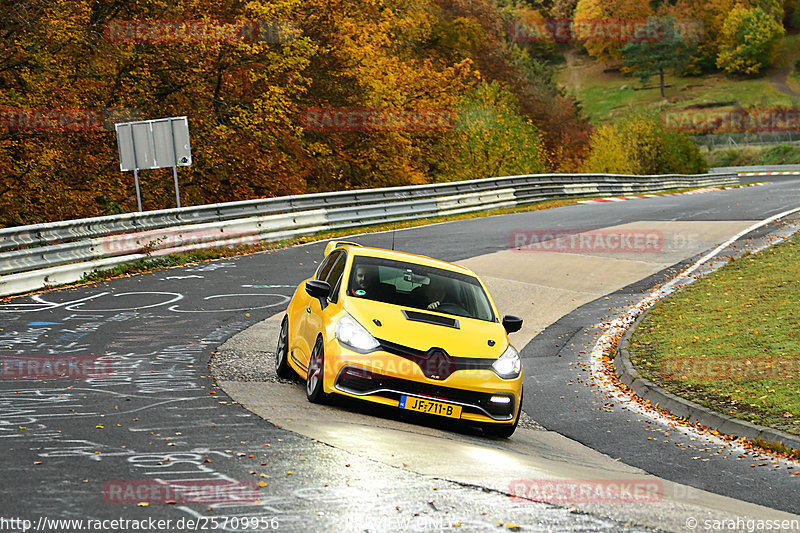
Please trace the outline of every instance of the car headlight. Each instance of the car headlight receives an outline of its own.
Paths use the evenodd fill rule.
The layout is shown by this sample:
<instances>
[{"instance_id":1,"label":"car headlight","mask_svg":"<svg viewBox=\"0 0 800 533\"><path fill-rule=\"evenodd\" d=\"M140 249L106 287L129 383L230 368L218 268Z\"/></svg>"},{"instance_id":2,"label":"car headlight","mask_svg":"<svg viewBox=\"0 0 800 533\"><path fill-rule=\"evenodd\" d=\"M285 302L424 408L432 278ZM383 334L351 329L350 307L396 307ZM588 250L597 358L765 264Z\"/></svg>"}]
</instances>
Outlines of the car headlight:
<instances>
[{"instance_id":1,"label":"car headlight","mask_svg":"<svg viewBox=\"0 0 800 533\"><path fill-rule=\"evenodd\" d=\"M510 379L518 377L522 368L521 360L518 353L514 347L510 343L508 347L505 351L492 365L493 371L500 377L506 379Z\"/></svg>"},{"instance_id":2,"label":"car headlight","mask_svg":"<svg viewBox=\"0 0 800 533\"><path fill-rule=\"evenodd\" d=\"M335 330L335 335L338 341L344 345L356 351L364 353L377 349L380 345L378 341L358 322L351 316L351 315L346 314L337 322Z\"/></svg>"}]
</instances>

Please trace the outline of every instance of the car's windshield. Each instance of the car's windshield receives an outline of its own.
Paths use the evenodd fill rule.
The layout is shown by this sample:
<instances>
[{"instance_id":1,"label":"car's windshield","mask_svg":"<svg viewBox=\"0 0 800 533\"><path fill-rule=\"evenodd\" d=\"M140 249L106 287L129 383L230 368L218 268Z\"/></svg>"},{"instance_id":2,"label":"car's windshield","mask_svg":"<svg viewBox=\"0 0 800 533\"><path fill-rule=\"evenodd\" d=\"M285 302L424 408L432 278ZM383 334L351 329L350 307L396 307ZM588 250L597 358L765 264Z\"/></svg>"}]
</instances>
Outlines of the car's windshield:
<instances>
[{"instance_id":1,"label":"car's windshield","mask_svg":"<svg viewBox=\"0 0 800 533\"><path fill-rule=\"evenodd\" d=\"M475 277L442 269L388 259L360 256L356 256L353 261L348 284L347 295L403 306L489 321L496 321L487 296L479 282Z\"/></svg>"}]
</instances>

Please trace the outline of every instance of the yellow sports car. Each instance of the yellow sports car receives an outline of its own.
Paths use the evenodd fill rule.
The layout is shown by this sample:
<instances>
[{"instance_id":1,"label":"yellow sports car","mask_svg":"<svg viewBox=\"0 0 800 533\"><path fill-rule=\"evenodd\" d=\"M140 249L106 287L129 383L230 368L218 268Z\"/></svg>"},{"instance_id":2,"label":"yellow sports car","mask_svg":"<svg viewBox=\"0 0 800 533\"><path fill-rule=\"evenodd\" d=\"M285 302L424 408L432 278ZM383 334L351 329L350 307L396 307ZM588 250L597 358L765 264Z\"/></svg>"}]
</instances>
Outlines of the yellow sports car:
<instances>
[{"instance_id":1,"label":"yellow sports car","mask_svg":"<svg viewBox=\"0 0 800 533\"><path fill-rule=\"evenodd\" d=\"M522 319L508 315L499 320L497 310L485 287L475 274L463 267L421 256L361 246L350 242L332 241L326 246L324 258L314 276L299 285L290 302L281 326L276 355L276 370L279 377L290 378L297 374L306 381L307 399L320 404L332 393L408 410L457 419L481 426L485 434L507 438L516 430L521 411L523 374L520 356L506 335L521 329Z\"/></svg>"}]
</instances>

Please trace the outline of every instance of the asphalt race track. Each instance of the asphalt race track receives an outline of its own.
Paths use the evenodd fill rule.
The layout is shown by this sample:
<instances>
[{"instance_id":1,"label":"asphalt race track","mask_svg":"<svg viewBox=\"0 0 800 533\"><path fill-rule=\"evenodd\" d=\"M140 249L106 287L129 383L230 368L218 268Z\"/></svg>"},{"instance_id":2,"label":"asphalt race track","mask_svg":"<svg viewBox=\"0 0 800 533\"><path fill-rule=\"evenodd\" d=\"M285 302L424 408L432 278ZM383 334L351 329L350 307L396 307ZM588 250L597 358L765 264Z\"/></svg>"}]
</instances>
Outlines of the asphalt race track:
<instances>
[{"instance_id":1,"label":"asphalt race track","mask_svg":"<svg viewBox=\"0 0 800 533\"><path fill-rule=\"evenodd\" d=\"M4 484L0 530L36 529L43 531L156 529L155 520L166 530L190 529L311 531L482 530L575 531L704 530L686 521L693 499L709 501L706 510L778 519L800 514L800 477L791 475L798 467L768 458L740 457L742 451L697 439L609 400L593 384L586 365L600 323L612 318L685 265L754 222L800 205L800 180L786 176L757 187L617 202L577 204L557 209L440 224L396 232L395 248L470 265L487 281L503 312L525 315L527 328L511 339L522 349L526 376L524 409L534 422L505 442L427 421L406 420L348 405L322 408L305 403L300 384L239 384L254 406L216 386L208 367L213 351L239 333L255 330L284 308L296 285L315 270L325 243L217 261L10 299L0 303L0 435ZM499 472L515 473L529 488L547 478L549 466L572 479L658 480L674 492L663 501L609 502L540 501L510 497L514 490ZM656 254L617 253L509 252L512 232L619 229L658 229L669 243ZM754 244L796 222L792 216L747 236ZM71 361L75 372L68 378L47 379L51 361ZM363 244L390 248L391 233L354 237ZM217 489L198 501L173 488L182 485ZM274 341L251 335L252 350L268 355ZM134 529L132 522L85 522L89 520L141 520ZM676 487L698 491L676 499ZM291 417L277 409L280 405L293 409Z\"/></svg>"}]
</instances>

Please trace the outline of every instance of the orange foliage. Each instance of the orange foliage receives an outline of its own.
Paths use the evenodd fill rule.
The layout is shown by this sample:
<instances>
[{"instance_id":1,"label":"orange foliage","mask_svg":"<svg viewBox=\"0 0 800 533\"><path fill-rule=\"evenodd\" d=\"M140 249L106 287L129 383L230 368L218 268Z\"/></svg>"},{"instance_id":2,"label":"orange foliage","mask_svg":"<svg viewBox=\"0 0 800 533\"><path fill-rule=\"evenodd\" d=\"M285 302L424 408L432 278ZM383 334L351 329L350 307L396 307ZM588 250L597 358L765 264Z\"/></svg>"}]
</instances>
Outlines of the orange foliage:
<instances>
[{"instance_id":1,"label":"orange foliage","mask_svg":"<svg viewBox=\"0 0 800 533\"><path fill-rule=\"evenodd\" d=\"M244 2L217 0L98 2L91 0L52 0L48 2L5 2L1 8L4 32L0 42L0 225L15 225L132 211L136 208L132 172L120 173L113 123L131 120L187 115L192 142L193 165L177 170L184 206L324 190L426 183L470 174L466 156L451 167L462 169L450 175L440 156L461 157L459 134L444 128L311 128L303 121L309 109L393 111L410 110L459 115L464 99L489 81L498 81L519 103L506 105L505 120L518 126L518 139L541 138L545 152L555 155L556 167L586 151L589 128L572 101L561 93L544 72L532 73L521 67L494 5L486 0L251 0ZM140 172L144 209L170 208L175 202L170 169ZM496 142L491 135L469 137L471 143ZM545 161L543 157L529 163L538 170Z\"/></svg>"}]
</instances>

